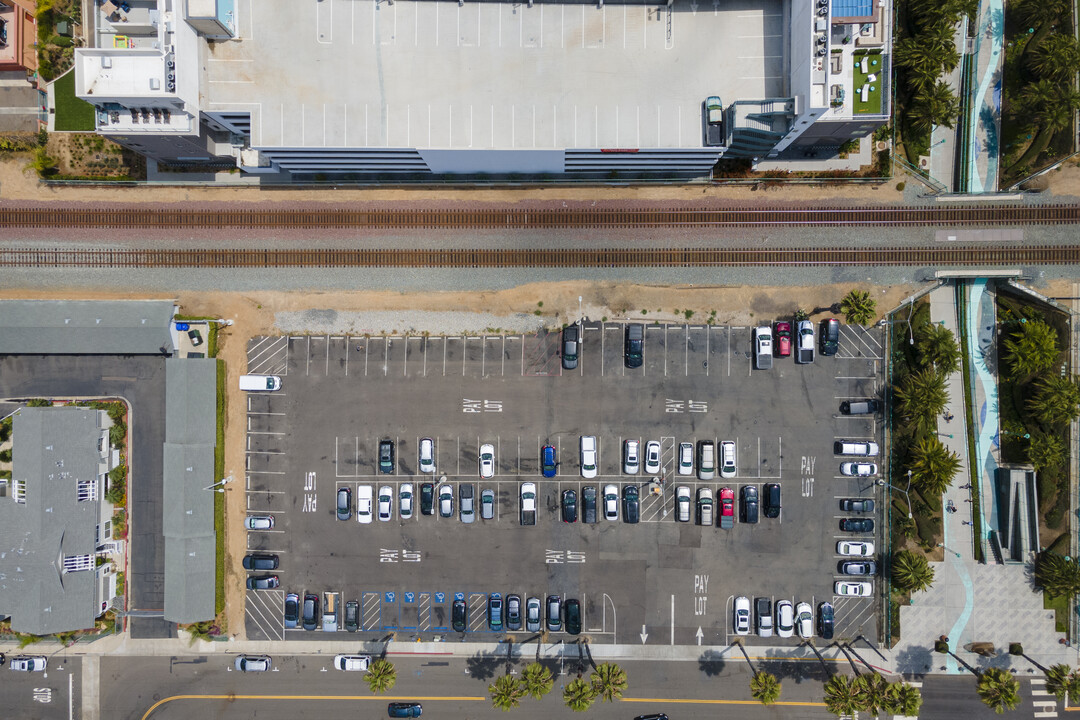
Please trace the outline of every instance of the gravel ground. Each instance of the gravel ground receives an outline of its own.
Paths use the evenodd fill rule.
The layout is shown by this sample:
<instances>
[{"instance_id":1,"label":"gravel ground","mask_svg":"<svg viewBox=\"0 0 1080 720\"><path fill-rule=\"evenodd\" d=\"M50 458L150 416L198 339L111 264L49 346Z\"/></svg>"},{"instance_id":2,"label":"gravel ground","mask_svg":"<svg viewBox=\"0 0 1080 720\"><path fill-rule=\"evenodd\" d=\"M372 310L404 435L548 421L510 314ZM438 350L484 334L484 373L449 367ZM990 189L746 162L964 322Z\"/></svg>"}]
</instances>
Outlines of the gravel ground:
<instances>
[{"instance_id":1,"label":"gravel ground","mask_svg":"<svg viewBox=\"0 0 1080 720\"><path fill-rule=\"evenodd\" d=\"M274 314L275 327L285 333L328 334L347 334L354 335L375 334L414 335L425 333L436 335L478 334L486 332L507 331L513 333L535 332L545 326L544 319L533 314L497 315L483 312L437 311L363 311L351 312L322 309L312 309L301 311L282 311Z\"/></svg>"}]
</instances>

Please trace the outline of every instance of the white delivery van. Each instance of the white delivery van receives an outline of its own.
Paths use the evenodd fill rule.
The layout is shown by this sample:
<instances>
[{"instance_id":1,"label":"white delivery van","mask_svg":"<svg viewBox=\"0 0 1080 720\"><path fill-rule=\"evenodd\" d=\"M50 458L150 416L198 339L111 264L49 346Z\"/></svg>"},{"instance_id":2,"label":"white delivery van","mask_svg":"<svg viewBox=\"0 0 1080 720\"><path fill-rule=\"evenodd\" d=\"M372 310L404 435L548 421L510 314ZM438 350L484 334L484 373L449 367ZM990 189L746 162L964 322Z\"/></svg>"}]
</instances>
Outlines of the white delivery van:
<instances>
[{"instance_id":1,"label":"white delivery van","mask_svg":"<svg viewBox=\"0 0 1080 720\"><path fill-rule=\"evenodd\" d=\"M273 375L243 375L240 377L239 384L240 389L246 391L275 391L281 389L281 381L280 377Z\"/></svg>"}]
</instances>

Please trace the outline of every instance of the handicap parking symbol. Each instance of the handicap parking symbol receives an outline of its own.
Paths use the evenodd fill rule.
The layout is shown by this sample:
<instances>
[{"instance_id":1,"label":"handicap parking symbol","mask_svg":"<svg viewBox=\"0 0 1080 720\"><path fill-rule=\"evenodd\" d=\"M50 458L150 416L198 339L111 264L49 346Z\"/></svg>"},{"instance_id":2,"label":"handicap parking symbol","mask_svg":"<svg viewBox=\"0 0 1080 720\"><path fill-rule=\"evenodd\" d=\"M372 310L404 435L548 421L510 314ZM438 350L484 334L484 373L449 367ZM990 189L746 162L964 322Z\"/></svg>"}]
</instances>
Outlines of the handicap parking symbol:
<instances>
[{"instance_id":1,"label":"handicap parking symbol","mask_svg":"<svg viewBox=\"0 0 1080 720\"><path fill-rule=\"evenodd\" d=\"M463 592L456 592L454 595L454 599L457 600L464 600L465 596Z\"/></svg>"},{"instance_id":2,"label":"handicap parking symbol","mask_svg":"<svg viewBox=\"0 0 1080 720\"><path fill-rule=\"evenodd\" d=\"M489 597L497 599L501 598L501 594L496 592L494 593L490 593Z\"/></svg>"},{"instance_id":3,"label":"handicap parking symbol","mask_svg":"<svg viewBox=\"0 0 1080 720\"><path fill-rule=\"evenodd\" d=\"M395 600L395 592L385 592L384 595L384 601L388 603L393 603Z\"/></svg>"},{"instance_id":4,"label":"handicap parking symbol","mask_svg":"<svg viewBox=\"0 0 1080 720\"><path fill-rule=\"evenodd\" d=\"M445 602L445 594L441 592L436 592L435 594L435 598L436 602L441 603Z\"/></svg>"},{"instance_id":5,"label":"handicap parking symbol","mask_svg":"<svg viewBox=\"0 0 1080 720\"><path fill-rule=\"evenodd\" d=\"M414 601L414 593L412 592L406 592L404 593L405 601L409 603L415 602Z\"/></svg>"}]
</instances>

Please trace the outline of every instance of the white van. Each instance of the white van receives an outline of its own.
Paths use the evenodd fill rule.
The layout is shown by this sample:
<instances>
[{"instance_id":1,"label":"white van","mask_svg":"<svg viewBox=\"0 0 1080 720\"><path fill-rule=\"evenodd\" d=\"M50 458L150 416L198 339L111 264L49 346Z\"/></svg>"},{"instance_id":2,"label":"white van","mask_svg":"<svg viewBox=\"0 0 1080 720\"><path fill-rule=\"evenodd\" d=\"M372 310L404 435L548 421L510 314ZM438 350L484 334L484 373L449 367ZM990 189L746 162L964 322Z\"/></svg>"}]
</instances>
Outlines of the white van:
<instances>
[{"instance_id":1,"label":"white van","mask_svg":"<svg viewBox=\"0 0 1080 720\"><path fill-rule=\"evenodd\" d=\"M240 377L239 384L240 389L246 391L275 391L281 389L281 378L275 375L253 375L243 375Z\"/></svg>"},{"instance_id":2,"label":"white van","mask_svg":"<svg viewBox=\"0 0 1080 720\"><path fill-rule=\"evenodd\" d=\"M711 441L700 440L697 445L698 463L698 477L702 480L710 480L714 478L715 470L715 444Z\"/></svg>"}]
</instances>

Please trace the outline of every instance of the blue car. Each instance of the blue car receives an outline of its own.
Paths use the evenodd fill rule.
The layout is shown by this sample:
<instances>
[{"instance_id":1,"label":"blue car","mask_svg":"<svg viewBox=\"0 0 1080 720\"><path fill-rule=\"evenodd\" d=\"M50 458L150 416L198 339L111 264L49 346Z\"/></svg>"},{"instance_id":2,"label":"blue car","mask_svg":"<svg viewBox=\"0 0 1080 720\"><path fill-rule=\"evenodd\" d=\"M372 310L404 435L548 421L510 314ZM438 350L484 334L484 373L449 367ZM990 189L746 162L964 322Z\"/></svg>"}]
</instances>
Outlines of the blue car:
<instances>
[{"instance_id":1,"label":"blue car","mask_svg":"<svg viewBox=\"0 0 1080 720\"><path fill-rule=\"evenodd\" d=\"M547 478L555 477L557 468L556 453L554 446L547 445L542 448L541 465L542 475Z\"/></svg>"},{"instance_id":2,"label":"blue car","mask_svg":"<svg viewBox=\"0 0 1080 720\"><path fill-rule=\"evenodd\" d=\"M418 703L413 703L395 702L388 705L388 714L390 718L417 718L421 716L422 712L422 706Z\"/></svg>"}]
</instances>

